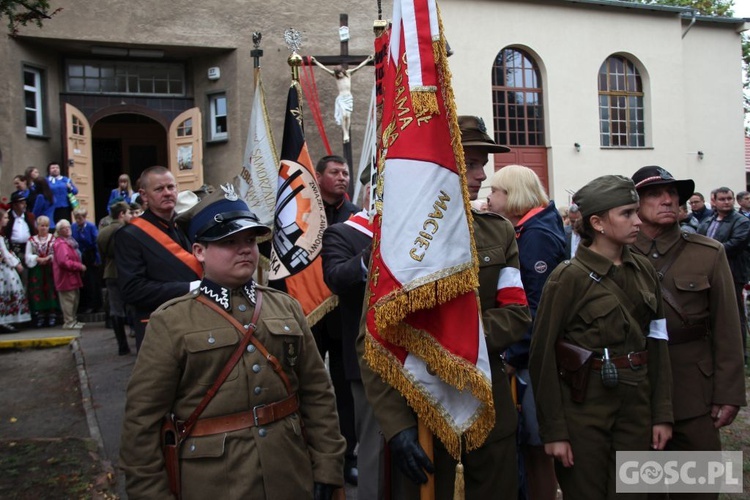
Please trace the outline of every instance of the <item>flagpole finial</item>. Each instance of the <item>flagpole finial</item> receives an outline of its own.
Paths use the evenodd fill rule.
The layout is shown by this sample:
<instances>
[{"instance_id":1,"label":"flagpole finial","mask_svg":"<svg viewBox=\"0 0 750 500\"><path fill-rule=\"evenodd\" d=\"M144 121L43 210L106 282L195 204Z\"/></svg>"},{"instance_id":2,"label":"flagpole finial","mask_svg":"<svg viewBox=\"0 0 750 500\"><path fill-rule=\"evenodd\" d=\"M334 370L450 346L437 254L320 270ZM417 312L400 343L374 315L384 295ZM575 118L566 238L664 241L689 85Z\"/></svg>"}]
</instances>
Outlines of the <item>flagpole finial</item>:
<instances>
[{"instance_id":1,"label":"flagpole finial","mask_svg":"<svg viewBox=\"0 0 750 500\"><path fill-rule=\"evenodd\" d=\"M379 19L374 21L373 26L373 31L376 37L380 36L384 33L388 26L388 21L386 20Z\"/></svg>"},{"instance_id":2,"label":"flagpole finial","mask_svg":"<svg viewBox=\"0 0 750 500\"><path fill-rule=\"evenodd\" d=\"M302 65L303 61L302 57L298 53L298 52L302 44L302 37L300 32L293 28L287 28L284 33L284 40L291 52L292 52L287 61L292 71L292 79L295 81L299 81L299 67Z\"/></svg>"},{"instance_id":3,"label":"flagpole finial","mask_svg":"<svg viewBox=\"0 0 750 500\"><path fill-rule=\"evenodd\" d=\"M254 60L254 68L260 68L260 59L263 55L263 51L260 47L262 36L262 32L253 32L252 35L253 44L254 48L250 53Z\"/></svg>"}]
</instances>

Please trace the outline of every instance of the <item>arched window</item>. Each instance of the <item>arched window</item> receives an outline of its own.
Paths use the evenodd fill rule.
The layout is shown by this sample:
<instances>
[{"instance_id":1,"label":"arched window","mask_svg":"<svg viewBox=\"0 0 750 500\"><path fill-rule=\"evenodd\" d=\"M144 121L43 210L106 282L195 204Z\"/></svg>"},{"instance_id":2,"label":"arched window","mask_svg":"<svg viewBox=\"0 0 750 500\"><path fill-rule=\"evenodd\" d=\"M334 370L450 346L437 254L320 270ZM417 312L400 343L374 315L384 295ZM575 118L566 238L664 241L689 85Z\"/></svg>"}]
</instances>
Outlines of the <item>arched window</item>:
<instances>
[{"instance_id":1,"label":"arched window","mask_svg":"<svg viewBox=\"0 0 750 500\"><path fill-rule=\"evenodd\" d=\"M537 65L529 54L517 48L505 48L499 52L493 65L492 84L495 140L500 144L512 146L544 146L544 136L542 86Z\"/></svg>"},{"instance_id":2,"label":"arched window","mask_svg":"<svg viewBox=\"0 0 750 500\"><path fill-rule=\"evenodd\" d=\"M602 147L615 147L626 148L645 147L644 106L644 97L641 77L633 62L621 55L615 55L608 58L601 66L598 79L599 95L600 142Z\"/></svg>"}]
</instances>

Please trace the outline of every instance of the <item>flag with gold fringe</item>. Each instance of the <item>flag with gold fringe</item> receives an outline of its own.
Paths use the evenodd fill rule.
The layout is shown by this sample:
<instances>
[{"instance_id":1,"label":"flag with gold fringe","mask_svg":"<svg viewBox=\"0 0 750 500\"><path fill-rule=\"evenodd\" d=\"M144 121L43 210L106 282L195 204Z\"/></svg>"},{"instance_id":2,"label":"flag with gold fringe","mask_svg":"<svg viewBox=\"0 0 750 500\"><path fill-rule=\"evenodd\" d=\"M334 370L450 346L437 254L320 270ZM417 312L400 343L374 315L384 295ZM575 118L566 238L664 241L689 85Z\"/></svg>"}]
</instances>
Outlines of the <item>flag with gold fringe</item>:
<instances>
[{"instance_id":1,"label":"flag with gold fringe","mask_svg":"<svg viewBox=\"0 0 750 500\"><path fill-rule=\"evenodd\" d=\"M313 165L308 151L304 133L300 96L301 90L297 81L293 81L288 94L276 199L269 280L271 286L284 290L299 301L310 325L314 324L337 305L337 298L324 283L320 253L322 246L322 237L327 225L323 201L316 180Z\"/></svg>"},{"instance_id":2,"label":"flag with gold fringe","mask_svg":"<svg viewBox=\"0 0 750 500\"><path fill-rule=\"evenodd\" d=\"M266 107L264 91L260 75L260 67L255 69L255 91L243 164L238 180L238 190L240 195L263 225L273 228L277 188L276 184L279 161L271 131L270 122Z\"/></svg>"},{"instance_id":3,"label":"flag with gold fringe","mask_svg":"<svg viewBox=\"0 0 750 500\"><path fill-rule=\"evenodd\" d=\"M464 445L468 451L482 445L495 421L490 369L477 296L478 272L464 162L444 39L435 0L395 0L384 86L384 105L376 197L372 266L370 271L365 358L371 368L403 395L419 417L444 444L457 460Z\"/></svg>"}]
</instances>

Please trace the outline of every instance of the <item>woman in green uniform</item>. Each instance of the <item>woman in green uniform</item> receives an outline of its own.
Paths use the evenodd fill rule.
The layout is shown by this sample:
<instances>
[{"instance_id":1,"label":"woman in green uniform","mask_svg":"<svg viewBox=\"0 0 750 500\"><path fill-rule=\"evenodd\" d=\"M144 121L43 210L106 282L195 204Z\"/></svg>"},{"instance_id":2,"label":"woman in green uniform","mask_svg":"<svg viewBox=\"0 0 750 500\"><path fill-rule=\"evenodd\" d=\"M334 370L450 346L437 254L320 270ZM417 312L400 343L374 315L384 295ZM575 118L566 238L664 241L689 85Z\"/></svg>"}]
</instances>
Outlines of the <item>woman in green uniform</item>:
<instances>
[{"instance_id":1,"label":"woman in green uniform","mask_svg":"<svg viewBox=\"0 0 750 500\"><path fill-rule=\"evenodd\" d=\"M667 335L660 289L656 272L644 258L630 252L627 246L635 241L641 222L637 215L638 196L632 181L626 177L609 175L597 178L579 190L573 198L583 215L576 228L581 235L581 242L575 258L559 265L551 275L543 291L532 337L529 367L536 400L541 437L547 453L556 459L556 475L566 498L598 500L615 497L615 459L616 451L662 449L670 438L672 421L670 368L667 347Z\"/></svg>"}]
</instances>

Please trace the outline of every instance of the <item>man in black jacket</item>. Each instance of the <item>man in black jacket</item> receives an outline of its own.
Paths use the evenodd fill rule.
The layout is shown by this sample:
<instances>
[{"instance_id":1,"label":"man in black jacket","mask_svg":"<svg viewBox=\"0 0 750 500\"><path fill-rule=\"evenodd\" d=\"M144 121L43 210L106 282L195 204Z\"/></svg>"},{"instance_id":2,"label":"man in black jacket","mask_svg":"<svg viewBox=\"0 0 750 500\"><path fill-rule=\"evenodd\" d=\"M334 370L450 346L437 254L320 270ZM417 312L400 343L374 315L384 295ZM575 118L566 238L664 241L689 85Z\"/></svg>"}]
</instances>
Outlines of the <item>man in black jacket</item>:
<instances>
[{"instance_id":1,"label":"man in black jacket","mask_svg":"<svg viewBox=\"0 0 750 500\"><path fill-rule=\"evenodd\" d=\"M732 190L726 187L720 187L715 191L716 195L715 214L702 221L698 229L698 233L714 239L722 243L725 250L734 282L743 340L743 352L747 363L746 347L747 325L745 306L743 298L743 288L750 278L750 270L747 260L746 253L750 239L750 219L739 214L734 208L734 194Z\"/></svg>"},{"instance_id":2,"label":"man in black jacket","mask_svg":"<svg viewBox=\"0 0 750 500\"><path fill-rule=\"evenodd\" d=\"M148 209L115 234L115 263L117 268L118 282L124 302L134 309L136 348L140 349L149 315L166 301L181 296L198 287L202 274L201 266L189 250L190 246L187 238L177 226L174 219L178 193L176 181L170 171L164 167L158 166L146 169L140 177L140 196L148 205Z\"/></svg>"}]
</instances>

